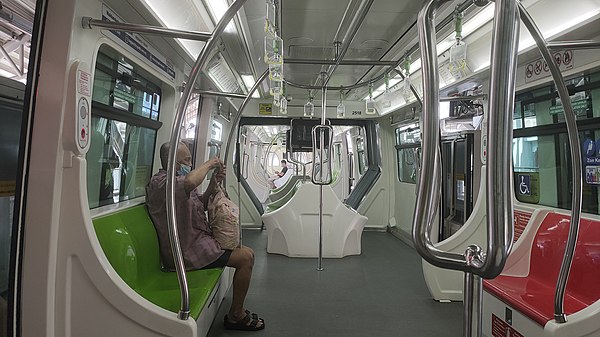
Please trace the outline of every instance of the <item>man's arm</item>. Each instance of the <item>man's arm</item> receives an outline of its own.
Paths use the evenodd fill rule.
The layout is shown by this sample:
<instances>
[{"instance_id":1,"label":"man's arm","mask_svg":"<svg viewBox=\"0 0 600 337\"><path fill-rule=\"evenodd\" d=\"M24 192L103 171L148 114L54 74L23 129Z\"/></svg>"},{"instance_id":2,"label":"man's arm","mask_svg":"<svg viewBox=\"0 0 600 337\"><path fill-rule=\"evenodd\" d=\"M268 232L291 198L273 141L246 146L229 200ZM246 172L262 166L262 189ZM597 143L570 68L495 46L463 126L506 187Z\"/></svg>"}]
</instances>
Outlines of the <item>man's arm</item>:
<instances>
[{"instance_id":1,"label":"man's arm","mask_svg":"<svg viewBox=\"0 0 600 337\"><path fill-rule=\"evenodd\" d=\"M206 210L207 206L209 197L215 193L217 186L218 183L222 182L226 174L226 170L225 166L221 166L221 168L215 170L213 176L210 181L209 185L206 190L202 195L203 202Z\"/></svg>"},{"instance_id":2,"label":"man's arm","mask_svg":"<svg viewBox=\"0 0 600 337\"><path fill-rule=\"evenodd\" d=\"M218 168L224 165L219 158L215 157L202 164L198 167L185 176L184 187L187 195L203 182L206 176L211 169Z\"/></svg>"}]
</instances>

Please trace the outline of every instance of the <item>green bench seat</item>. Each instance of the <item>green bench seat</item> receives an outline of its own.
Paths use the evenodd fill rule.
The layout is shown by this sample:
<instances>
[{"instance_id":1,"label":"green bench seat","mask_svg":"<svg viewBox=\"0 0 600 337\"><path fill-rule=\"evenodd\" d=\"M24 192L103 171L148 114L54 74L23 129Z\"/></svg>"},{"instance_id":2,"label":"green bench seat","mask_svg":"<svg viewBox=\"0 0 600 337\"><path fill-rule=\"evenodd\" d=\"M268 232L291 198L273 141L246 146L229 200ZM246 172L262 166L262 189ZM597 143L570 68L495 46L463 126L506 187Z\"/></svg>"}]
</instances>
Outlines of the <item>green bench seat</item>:
<instances>
[{"instance_id":1,"label":"green bench seat","mask_svg":"<svg viewBox=\"0 0 600 337\"><path fill-rule=\"evenodd\" d=\"M160 307L175 313L179 312L181 299L177 274L173 272L165 272L161 270L159 247L156 232L145 205L140 205L93 219L94 227L101 246L107 258L117 273L130 287L147 300ZM197 320L211 293L218 283L223 270L222 268L209 269L186 272L189 290L190 306L190 315Z\"/></svg>"},{"instance_id":2,"label":"green bench seat","mask_svg":"<svg viewBox=\"0 0 600 337\"><path fill-rule=\"evenodd\" d=\"M269 213L278 209L284 205L291 199L298 189L299 187L303 182L299 180L293 185L293 186L283 197L279 198L279 199L267 204L266 207L265 213Z\"/></svg>"}]
</instances>

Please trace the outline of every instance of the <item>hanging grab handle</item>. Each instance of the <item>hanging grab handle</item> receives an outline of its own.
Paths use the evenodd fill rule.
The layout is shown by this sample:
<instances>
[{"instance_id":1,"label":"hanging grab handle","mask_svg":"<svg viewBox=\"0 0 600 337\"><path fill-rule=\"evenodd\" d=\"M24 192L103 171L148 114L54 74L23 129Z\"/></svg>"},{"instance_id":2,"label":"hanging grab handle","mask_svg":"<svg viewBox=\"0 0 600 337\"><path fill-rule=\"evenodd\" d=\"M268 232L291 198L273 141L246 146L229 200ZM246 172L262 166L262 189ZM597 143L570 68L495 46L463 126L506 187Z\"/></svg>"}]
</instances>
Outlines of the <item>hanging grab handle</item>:
<instances>
[{"instance_id":1,"label":"hanging grab handle","mask_svg":"<svg viewBox=\"0 0 600 337\"><path fill-rule=\"evenodd\" d=\"M488 125L487 206L487 252L473 255L441 251L432 244L429 233L439 206L441 173L439 152L436 147L439 142L439 79L435 38L434 17L436 9L449 0L429 0L419 13L418 23L419 37L422 54L423 92L423 107L422 164L419 179L421 183L419 187L413 225L413 240L420 255L430 263L442 268L465 271L486 278L495 278L502 270L512 243L513 234L512 223L512 199L510 182L512 138L512 109L514 101L514 93L519 24L517 4L515 0L496 0L492 48L489 121Z\"/></svg>"},{"instance_id":2,"label":"hanging grab handle","mask_svg":"<svg viewBox=\"0 0 600 337\"><path fill-rule=\"evenodd\" d=\"M333 128L328 125L317 125L312 128L313 157L312 162L317 164L317 151L318 153L318 166L319 170L314 169L316 165L313 165L313 170L311 179L314 184L319 185L328 185L332 183L332 169L331 160L333 137ZM326 163L327 171L324 176L324 167Z\"/></svg>"}]
</instances>

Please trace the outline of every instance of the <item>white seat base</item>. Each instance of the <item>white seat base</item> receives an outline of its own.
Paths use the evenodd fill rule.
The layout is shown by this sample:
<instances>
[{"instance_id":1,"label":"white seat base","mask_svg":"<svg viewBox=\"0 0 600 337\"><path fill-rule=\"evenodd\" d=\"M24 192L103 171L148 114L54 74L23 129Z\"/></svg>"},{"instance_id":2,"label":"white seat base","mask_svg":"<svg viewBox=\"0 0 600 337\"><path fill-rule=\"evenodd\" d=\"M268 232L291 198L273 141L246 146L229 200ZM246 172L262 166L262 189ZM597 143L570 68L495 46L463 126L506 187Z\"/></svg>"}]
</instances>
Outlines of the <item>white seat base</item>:
<instances>
[{"instance_id":1,"label":"white seat base","mask_svg":"<svg viewBox=\"0 0 600 337\"><path fill-rule=\"evenodd\" d=\"M309 183L303 183L288 203L278 209L262 216L268 234L267 253L281 254L290 257L318 257L319 231L319 186ZM323 258L339 258L350 255L361 255L361 244L362 232L367 221L366 217L361 215L347 206L341 203L330 186L323 186Z\"/></svg>"}]
</instances>

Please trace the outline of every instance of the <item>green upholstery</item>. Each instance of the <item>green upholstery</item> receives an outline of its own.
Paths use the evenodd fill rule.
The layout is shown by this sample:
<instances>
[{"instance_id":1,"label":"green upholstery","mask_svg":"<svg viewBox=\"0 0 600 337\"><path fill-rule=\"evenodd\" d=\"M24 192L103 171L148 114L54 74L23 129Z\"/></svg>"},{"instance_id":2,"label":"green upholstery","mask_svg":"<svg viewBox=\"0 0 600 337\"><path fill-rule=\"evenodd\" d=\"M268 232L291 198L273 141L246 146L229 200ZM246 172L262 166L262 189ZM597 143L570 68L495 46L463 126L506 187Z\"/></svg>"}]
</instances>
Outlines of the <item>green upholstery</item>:
<instances>
[{"instance_id":1,"label":"green upholstery","mask_svg":"<svg viewBox=\"0 0 600 337\"><path fill-rule=\"evenodd\" d=\"M301 184L302 184L302 181L297 181L291 190L285 195L279 199L267 204L266 207L265 213L268 213L280 208L290 200L296 192Z\"/></svg>"},{"instance_id":2,"label":"green upholstery","mask_svg":"<svg viewBox=\"0 0 600 337\"><path fill-rule=\"evenodd\" d=\"M161 267L157 235L152 222L147 212L145 205L140 205L94 219L93 224L101 246L107 258L120 277L134 290L143 297L154 304L172 312L177 313L180 307L180 291L176 272L162 272ZM190 313L194 320L198 318L203 307L209 300L210 294L217 284L223 270L222 268L209 269L187 272L190 302Z\"/></svg>"},{"instance_id":3,"label":"green upholstery","mask_svg":"<svg viewBox=\"0 0 600 337\"><path fill-rule=\"evenodd\" d=\"M304 178L309 179L308 177L304 177L300 175L293 175L295 176L291 176L285 184L278 188L271 190L270 194L268 198L271 202L277 201L278 200L287 194L291 189L295 188L297 182L303 179Z\"/></svg>"}]
</instances>

